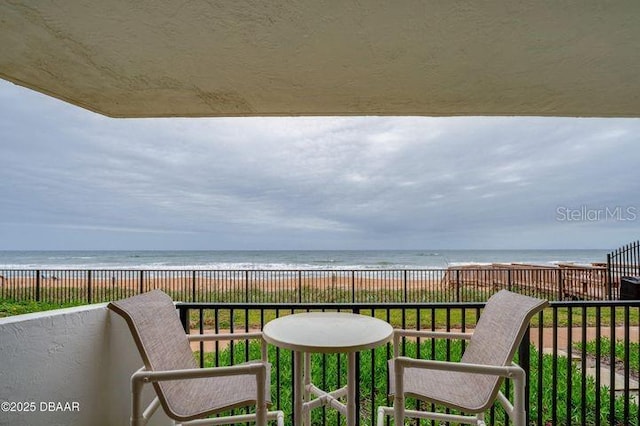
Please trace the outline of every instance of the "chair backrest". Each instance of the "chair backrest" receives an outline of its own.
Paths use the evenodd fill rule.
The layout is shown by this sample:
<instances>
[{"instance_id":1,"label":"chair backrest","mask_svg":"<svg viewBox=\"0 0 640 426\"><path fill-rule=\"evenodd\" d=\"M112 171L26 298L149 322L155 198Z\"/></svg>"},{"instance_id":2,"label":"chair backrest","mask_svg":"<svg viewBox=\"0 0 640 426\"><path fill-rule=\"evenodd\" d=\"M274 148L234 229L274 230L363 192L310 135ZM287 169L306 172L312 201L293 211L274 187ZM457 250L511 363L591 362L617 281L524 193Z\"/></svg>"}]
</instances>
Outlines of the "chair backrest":
<instances>
[{"instance_id":1,"label":"chair backrest","mask_svg":"<svg viewBox=\"0 0 640 426\"><path fill-rule=\"evenodd\" d=\"M547 301L510 292L502 289L488 300L481 314L469 343L462 357L461 362L486 365L506 366L511 364L525 332L532 317L548 305ZM493 376L472 375L475 389L486 397L487 404L491 403L498 392L501 379Z\"/></svg>"},{"instance_id":2,"label":"chair backrest","mask_svg":"<svg viewBox=\"0 0 640 426\"><path fill-rule=\"evenodd\" d=\"M126 320L142 358L145 368L149 371L156 371L198 368L195 360L184 329L179 319L174 303L169 296L160 290L153 291L109 303L108 308L121 316ZM174 412L175 408L172 403L182 399L181 395L185 393L184 382L178 381L153 382L157 394L165 410L169 412Z\"/></svg>"},{"instance_id":3,"label":"chair backrest","mask_svg":"<svg viewBox=\"0 0 640 426\"><path fill-rule=\"evenodd\" d=\"M481 314L469 343L462 357L462 362L489 365L505 366L512 362L516 351L519 345L532 317L538 312L548 305L548 301L518 294L502 289L488 300Z\"/></svg>"}]
</instances>

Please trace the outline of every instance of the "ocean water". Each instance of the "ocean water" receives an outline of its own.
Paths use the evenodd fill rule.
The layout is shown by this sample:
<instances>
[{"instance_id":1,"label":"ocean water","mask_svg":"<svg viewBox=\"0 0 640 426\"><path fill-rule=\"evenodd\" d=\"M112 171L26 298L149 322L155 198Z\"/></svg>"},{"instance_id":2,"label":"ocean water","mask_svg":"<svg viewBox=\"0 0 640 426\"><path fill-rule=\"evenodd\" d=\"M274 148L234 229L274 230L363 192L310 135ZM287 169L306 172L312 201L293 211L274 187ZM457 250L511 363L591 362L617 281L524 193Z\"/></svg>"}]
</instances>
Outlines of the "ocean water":
<instances>
[{"instance_id":1,"label":"ocean water","mask_svg":"<svg viewBox=\"0 0 640 426\"><path fill-rule=\"evenodd\" d=\"M0 269L175 269L198 270L280 270L315 269L319 270L360 269L419 269L442 268L470 264L509 263L522 263L548 266L559 263L589 264L595 262L606 262L607 250L385 250L345 251L334 250L330 251L0 251Z\"/></svg>"}]
</instances>

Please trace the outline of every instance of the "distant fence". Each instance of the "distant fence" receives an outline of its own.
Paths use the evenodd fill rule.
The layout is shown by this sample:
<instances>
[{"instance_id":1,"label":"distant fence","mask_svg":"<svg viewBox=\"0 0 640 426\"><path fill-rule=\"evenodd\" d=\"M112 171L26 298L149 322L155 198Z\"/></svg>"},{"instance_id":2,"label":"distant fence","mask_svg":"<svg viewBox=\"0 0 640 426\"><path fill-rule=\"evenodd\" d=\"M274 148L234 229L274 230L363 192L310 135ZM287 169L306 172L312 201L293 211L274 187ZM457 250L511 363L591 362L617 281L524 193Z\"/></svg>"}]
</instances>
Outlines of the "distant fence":
<instances>
[{"instance_id":1,"label":"distant fence","mask_svg":"<svg viewBox=\"0 0 640 426\"><path fill-rule=\"evenodd\" d=\"M607 261L608 279L614 289L619 289L620 279L625 276L640 276L640 241L636 241L628 244L613 251L607 255Z\"/></svg>"},{"instance_id":2,"label":"distant fence","mask_svg":"<svg viewBox=\"0 0 640 426\"><path fill-rule=\"evenodd\" d=\"M615 298L616 290L610 286L606 268L535 268L512 267L466 268L391 270L16 270L12 269L0 270L0 297L6 299L60 303L97 303L126 297L154 289L162 289L176 300L186 302L259 303L362 303L423 302L483 302L502 288L551 300L603 300Z\"/></svg>"}]
</instances>

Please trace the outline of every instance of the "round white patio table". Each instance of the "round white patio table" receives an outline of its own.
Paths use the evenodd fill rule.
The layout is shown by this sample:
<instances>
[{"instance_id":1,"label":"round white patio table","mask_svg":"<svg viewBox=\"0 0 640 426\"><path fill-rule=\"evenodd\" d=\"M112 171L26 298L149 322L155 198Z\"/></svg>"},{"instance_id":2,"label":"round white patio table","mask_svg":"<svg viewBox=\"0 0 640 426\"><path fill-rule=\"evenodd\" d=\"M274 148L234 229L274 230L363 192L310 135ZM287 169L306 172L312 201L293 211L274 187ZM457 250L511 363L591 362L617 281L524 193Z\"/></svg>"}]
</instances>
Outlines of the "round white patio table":
<instances>
[{"instance_id":1,"label":"round white patio table","mask_svg":"<svg viewBox=\"0 0 640 426\"><path fill-rule=\"evenodd\" d=\"M355 407L356 395L356 352L377 347L389 341L393 334L393 328L386 322L373 317L350 313L330 312L310 312L284 316L268 322L263 329L263 337L267 342L276 346L294 351L294 414L297 424L310 425L310 413L312 409L326 405L333 407L346 416L348 426L355 425L356 413ZM347 373L348 371L347 386L331 392L323 391L311 383L310 353L346 353L348 358ZM346 405L338 400L347 395ZM310 394L316 395L316 399L310 400Z\"/></svg>"}]
</instances>

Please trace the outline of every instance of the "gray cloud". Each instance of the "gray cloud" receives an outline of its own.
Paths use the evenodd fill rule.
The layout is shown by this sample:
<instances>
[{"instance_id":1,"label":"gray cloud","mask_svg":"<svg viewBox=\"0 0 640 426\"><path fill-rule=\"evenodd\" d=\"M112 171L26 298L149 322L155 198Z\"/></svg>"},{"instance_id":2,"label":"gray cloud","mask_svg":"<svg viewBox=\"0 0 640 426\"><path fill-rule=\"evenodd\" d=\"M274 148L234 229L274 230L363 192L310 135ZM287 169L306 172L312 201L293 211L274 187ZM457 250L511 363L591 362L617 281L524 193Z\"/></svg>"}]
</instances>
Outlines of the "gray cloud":
<instances>
[{"instance_id":1,"label":"gray cloud","mask_svg":"<svg viewBox=\"0 0 640 426\"><path fill-rule=\"evenodd\" d=\"M116 249L449 248L609 248L637 238L640 227L640 190L638 174L640 120L635 119L362 117L358 118L167 119L111 120L4 82L0 84L0 133L3 160L0 169L0 249ZM636 206L639 217L635 220L561 221L557 209L583 206L593 209Z\"/></svg>"}]
</instances>

